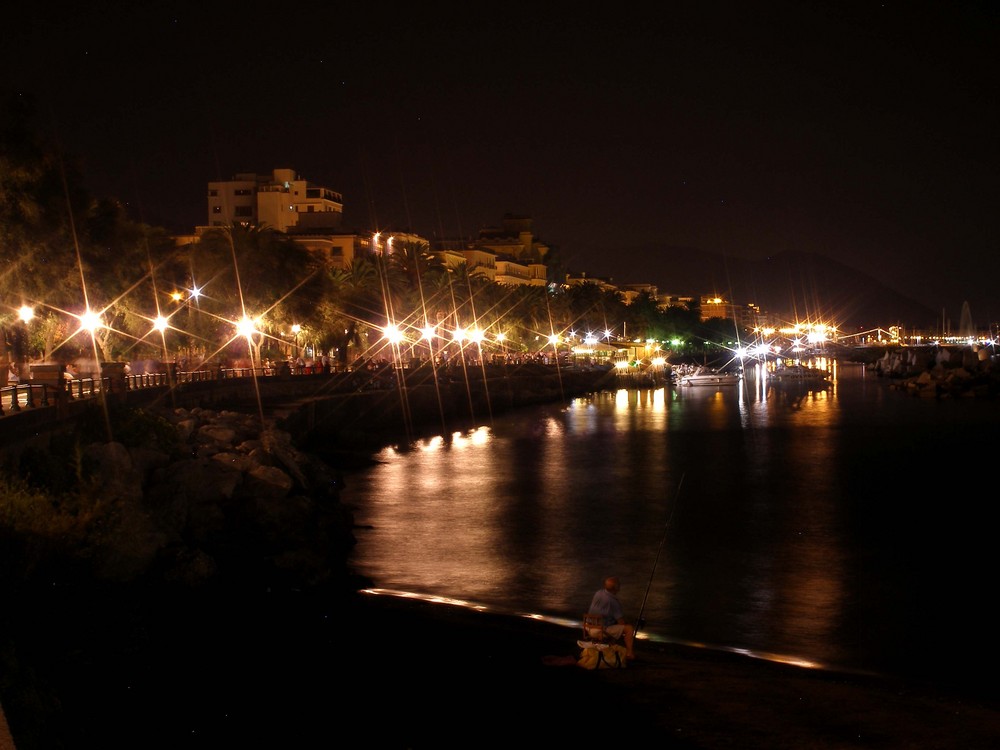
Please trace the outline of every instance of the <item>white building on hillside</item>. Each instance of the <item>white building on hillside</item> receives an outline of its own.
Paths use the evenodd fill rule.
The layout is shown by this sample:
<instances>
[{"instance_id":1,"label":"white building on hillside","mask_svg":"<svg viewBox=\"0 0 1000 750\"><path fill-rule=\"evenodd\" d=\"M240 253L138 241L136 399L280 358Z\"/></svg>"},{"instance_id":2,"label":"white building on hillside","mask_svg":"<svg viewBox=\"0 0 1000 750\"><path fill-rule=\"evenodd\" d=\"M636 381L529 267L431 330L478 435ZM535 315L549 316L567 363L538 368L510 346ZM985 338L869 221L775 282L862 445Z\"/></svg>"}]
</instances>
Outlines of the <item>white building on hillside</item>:
<instances>
[{"instance_id":1,"label":"white building on hillside","mask_svg":"<svg viewBox=\"0 0 1000 750\"><path fill-rule=\"evenodd\" d=\"M300 177L291 169L274 169L271 175L258 175L250 173L237 174L231 181L208 182L208 227L230 226L234 222L267 227L283 232L289 232L294 228L305 230L332 230L340 228L343 215L343 199L340 193L328 188L311 183Z\"/></svg>"}]
</instances>

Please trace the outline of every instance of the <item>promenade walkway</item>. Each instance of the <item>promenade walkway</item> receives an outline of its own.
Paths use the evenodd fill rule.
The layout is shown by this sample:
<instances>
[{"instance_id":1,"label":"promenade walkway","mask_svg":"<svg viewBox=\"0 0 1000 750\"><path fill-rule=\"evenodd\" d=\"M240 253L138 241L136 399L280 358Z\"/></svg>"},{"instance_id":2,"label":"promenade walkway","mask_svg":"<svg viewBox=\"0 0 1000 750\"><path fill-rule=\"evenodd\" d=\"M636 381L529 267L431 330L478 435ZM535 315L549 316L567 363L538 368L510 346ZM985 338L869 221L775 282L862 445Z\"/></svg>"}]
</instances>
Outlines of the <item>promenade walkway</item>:
<instances>
[{"instance_id":1,"label":"promenade walkway","mask_svg":"<svg viewBox=\"0 0 1000 750\"><path fill-rule=\"evenodd\" d=\"M529 363L522 365L505 365L398 368L389 367L323 372L317 367L282 371L269 368L238 368L125 375L123 371L105 377L28 381L0 389L0 448L21 442L27 436L51 432L71 425L81 414L108 399L140 408L151 406L260 409L264 414L285 416L292 406L341 398L340 418L406 421L411 413L420 410L456 414L464 409L481 415L495 404L500 408L540 391L551 401L553 389L565 390L568 395L576 395L616 377L608 368L586 369ZM350 405L344 404L344 396L368 396L350 399ZM518 388L510 387L517 380Z\"/></svg>"}]
</instances>

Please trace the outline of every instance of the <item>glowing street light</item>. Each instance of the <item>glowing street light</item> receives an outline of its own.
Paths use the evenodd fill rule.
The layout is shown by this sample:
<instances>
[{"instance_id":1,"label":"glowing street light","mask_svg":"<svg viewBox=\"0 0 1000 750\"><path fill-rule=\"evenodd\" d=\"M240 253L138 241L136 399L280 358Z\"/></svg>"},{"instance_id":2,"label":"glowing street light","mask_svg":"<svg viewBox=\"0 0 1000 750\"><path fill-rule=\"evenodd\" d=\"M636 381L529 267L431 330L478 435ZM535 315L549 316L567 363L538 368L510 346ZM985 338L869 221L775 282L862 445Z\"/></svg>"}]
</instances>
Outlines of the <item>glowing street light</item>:
<instances>
[{"instance_id":1,"label":"glowing street light","mask_svg":"<svg viewBox=\"0 0 1000 750\"><path fill-rule=\"evenodd\" d=\"M405 338L403 332L394 324L389 324L384 328L383 333L384 338L393 346L398 346Z\"/></svg>"},{"instance_id":2,"label":"glowing street light","mask_svg":"<svg viewBox=\"0 0 1000 750\"><path fill-rule=\"evenodd\" d=\"M34 310L31 306L27 305L22 305L19 310L19 317L22 322L26 324L32 320L34 316Z\"/></svg>"},{"instance_id":3,"label":"glowing street light","mask_svg":"<svg viewBox=\"0 0 1000 750\"><path fill-rule=\"evenodd\" d=\"M436 331L436 327L426 322L424 326L420 331L420 340L426 343L428 351L428 360L432 362L434 359L432 342L437 335Z\"/></svg>"},{"instance_id":4,"label":"glowing street light","mask_svg":"<svg viewBox=\"0 0 1000 750\"><path fill-rule=\"evenodd\" d=\"M245 316L236 322L236 329L238 334L252 343L252 337L257 331L254 319Z\"/></svg>"},{"instance_id":5,"label":"glowing street light","mask_svg":"<svg viewBox=\"0 0 1000 750\"><path fill-rule=\"evenodd\" d=\"M103 322L101 319L100 314L88 309L79 318L81 326L81 329L93 334L94 331L104 326Z\"/></svg>"}]
</instances>

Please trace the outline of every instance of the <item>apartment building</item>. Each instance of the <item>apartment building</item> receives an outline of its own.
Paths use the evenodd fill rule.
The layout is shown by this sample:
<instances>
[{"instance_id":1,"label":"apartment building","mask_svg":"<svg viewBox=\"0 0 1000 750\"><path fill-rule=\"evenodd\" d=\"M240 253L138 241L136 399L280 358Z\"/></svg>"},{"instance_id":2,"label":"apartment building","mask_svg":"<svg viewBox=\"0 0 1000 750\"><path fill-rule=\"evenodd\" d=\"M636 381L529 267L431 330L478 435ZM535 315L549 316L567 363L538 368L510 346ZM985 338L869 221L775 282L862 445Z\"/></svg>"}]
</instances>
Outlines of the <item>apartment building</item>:
<instances>
[{"instance_id":1,"label":"apartment building","mask_svg":"<svg viewBox=\"0 0 1000 750\"><path fill-rule=\"evenodd\" d=\"M297 227L303 230L335 230L341 227L343 211L343 198L339 192L307 181L299 176L291 169L275 169L270 176L248 173L237 174L229 181L208 182L208 227L230 226L233 222L269 227L281 232L289 232Z\"/></svg>"},{"instance_id":2,"label":"apartment building","mask_svg":"<svg viewBox=\"0 0 1000 750\"><path fill-rule=\"evenodd\" d=\"M753 304L736 305L721 297L712 295L700 297L701 320L705 321L712 318L720 318L732 321L740 327L752 329L761 325L766 319L757 305Z\"/></svg>"}]
</instances>

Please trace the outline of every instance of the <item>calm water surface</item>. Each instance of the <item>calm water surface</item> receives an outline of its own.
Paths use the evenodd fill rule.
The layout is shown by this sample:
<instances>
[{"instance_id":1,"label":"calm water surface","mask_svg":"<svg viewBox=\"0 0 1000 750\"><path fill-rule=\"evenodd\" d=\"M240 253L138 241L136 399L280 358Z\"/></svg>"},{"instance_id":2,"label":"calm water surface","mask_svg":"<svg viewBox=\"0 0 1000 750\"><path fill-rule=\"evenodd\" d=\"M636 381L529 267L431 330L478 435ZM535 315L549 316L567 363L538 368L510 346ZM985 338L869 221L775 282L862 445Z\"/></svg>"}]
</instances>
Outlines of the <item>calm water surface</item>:
<instances>
[{"instance_id":1,"label":"calm water surface","mask_svg":"<svg viewBox=\"0 0 1000 750\"><path fill-rule=\"evenodd\" d=\"M739 386L620 390L500 416L476 429L386 449L377 456L377 465L349 475L343 496L360 524L354 566L385 589L577 623L606 574L622 577L622 602L633 620L642 608L647 638L691 643L833 668L965 681L991 678L1000 661L993 653L996 535L994 521L999 403L981 400L924 400L896 390L859 366L833 364L833 384L815 389L800 385L775 386L751 370Z\"/></svg>"}]
</instances>

